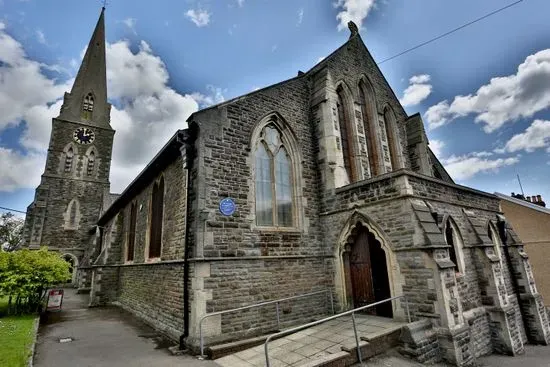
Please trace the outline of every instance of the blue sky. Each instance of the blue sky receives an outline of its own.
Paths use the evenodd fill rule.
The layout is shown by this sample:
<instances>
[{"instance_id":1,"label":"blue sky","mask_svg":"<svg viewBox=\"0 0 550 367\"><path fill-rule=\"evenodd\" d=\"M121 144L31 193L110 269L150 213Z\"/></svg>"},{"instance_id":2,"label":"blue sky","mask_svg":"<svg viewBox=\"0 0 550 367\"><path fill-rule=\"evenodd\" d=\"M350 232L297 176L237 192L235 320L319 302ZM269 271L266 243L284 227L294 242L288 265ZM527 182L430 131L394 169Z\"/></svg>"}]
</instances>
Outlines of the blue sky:
<instances>
[{"instance_id":1,"label":"blue sky","mask_svg":"<svg viewBox=\"0 0 550 367\"><path fill-rule=\"evenodd\" d=\"M397 0L300 0L286 1L264 0L168 0L156 2L112 0L107 6L106 17L109 93L113 103L112 124L116 131L111 179L112 191L120 192L176 129L185 127L185 119L195 110L295 76L298 70L307 70L347 40L349 32L344 25L350 19L361 25L361 36L376 60L380 61L512 2L492 0L415 1ZM515 6L421 48L381 64L382 71L410 114L421 112L433 148L457 182L490 192L520 192L515 174L520 174L526 195L541 194L550 201L550 28L550 2L542 0L524 0ZM52 117L58 114L63 91L68 91L100 11L101 1L48 0L0 0L0 201L0 205L22 210L31 202L43 168Z\"/></svg>"}]
</instances>

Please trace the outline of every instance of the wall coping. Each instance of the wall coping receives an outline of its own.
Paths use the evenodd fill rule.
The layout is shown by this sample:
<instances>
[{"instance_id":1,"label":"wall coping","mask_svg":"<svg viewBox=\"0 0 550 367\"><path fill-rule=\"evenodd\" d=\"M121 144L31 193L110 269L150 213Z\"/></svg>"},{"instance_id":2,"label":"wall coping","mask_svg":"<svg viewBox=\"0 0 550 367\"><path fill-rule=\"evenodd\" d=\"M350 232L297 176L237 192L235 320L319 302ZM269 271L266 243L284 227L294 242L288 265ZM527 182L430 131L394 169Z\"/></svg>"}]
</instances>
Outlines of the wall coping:
<instances>
[{"instance_id":1,"label":"wall coping","mask_svg":"<svg viewBox=\"0 0 550 367\"><path fill-rule=\"evenodd\" d=\"M458 190L472 193L492 199L498 200L498 196L486 192L465 186L451 183L438 179L411 171L407 167L371 178L360 181L335 189L335 193L340 193L355 189L364 186L382 181L404 176L407 177L413 177L418 179L435 183Z\"/></svg>"}]
</instances>

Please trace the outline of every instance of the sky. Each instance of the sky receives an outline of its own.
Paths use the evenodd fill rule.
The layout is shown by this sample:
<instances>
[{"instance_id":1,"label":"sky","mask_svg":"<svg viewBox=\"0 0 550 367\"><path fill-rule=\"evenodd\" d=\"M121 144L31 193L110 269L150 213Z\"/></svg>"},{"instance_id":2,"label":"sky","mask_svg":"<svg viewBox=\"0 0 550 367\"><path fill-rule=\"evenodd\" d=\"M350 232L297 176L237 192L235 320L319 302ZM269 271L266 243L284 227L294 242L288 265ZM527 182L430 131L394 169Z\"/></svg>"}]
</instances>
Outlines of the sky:
<instances>
[{"instance_id":1,"label":"sky","mask_svg":"<svg viewBox=\"0 0 550 367\"><path fill-rule=\"evenodd\" d=\"M137 0L110 0L106 12L108 91L112 105L111 124L116 131L110 180L112 192L121 192L177 129L186 128L186 118L195 111L295 76L299 70L306 71L345 42L349 38L348 20L355 21L369 50L409 114L420 113L424 121L431 147L457 183L489 192L521 192L517 179L519 173L526 196L540 194L550 202L550 24L550 2L543 0L524 0L507 9L431 43L385 62L390 57L513 2L500 0L291 0L164 0L156 2ZM96 0L0 0L0 206L24 211L31 202L43 171L52 118L58 115L63 93L69 90L103 4Z\"/></svg>"}]
</instances>

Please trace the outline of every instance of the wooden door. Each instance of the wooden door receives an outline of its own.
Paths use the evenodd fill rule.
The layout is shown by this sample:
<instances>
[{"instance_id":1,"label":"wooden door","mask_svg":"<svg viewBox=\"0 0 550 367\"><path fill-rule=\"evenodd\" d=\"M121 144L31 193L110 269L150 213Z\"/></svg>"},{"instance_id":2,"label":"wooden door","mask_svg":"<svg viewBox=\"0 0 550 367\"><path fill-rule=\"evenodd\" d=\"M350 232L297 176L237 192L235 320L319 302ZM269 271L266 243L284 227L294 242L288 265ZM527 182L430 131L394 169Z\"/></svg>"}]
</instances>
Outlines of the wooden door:
<instances>
[{"instance_id":1,"label":"wooden door","mask_svg":"<svg viewBox=\"0 0 550 367\"><path fill-rule=\"evenodd\" d=\"M362 229L358 234L352 247L349 259L350 267L350 274L353 298L353 307L356 308L375 302L372 274L371 258L368 240L368 231Z\"/></svg>"}]
</instances>

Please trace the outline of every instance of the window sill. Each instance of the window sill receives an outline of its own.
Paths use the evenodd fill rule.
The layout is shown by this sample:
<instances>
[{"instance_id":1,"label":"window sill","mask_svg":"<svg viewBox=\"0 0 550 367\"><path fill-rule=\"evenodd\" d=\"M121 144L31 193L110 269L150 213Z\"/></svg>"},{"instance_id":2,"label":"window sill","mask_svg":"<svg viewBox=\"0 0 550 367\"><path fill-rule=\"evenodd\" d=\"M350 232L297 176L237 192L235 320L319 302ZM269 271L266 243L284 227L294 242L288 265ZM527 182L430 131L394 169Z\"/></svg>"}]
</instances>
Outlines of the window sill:
<instances>
[{"instance_id":1,"label":"window sill","mask_svg":"<svg viewBox=\"0 0 550 367\"><path fill-rule=\"evenodd\" d=\"M152 258L149 258L145 259L145 263L153 263L160 262L162 261L161 257L156 257Z\"/></svg>"},{"instance_id":2,"label":"window sill","mask_svg":"<svg viewBox=\"0 0 550 367\"><path fill-rule=\"evenodd\" d=\"M302 230L298 228L294 227L280 227L260 226L256 226L252 227L253 232L254 231L261 232L278 232L291 233L298 234L302 233Z\"/></svg>"}]
</instances>

